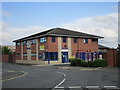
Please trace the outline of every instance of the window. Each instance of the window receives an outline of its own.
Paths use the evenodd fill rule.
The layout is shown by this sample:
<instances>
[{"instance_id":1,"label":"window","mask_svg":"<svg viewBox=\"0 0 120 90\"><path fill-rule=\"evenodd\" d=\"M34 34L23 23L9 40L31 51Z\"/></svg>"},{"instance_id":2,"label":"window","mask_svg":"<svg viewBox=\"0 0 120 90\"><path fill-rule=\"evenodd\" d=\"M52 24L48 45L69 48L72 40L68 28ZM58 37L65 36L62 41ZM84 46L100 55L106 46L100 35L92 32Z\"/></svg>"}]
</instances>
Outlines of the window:
<instances>
[{"instance_id":1,"label":"window","mask_svg":"<svg viewBox=\"0 0 120 90\"><path fill-rule=\"evenodd\" d=\"M34 40L31 40L31 45L34 44L36 44L36 39L32 39Z\"/></svg>"},{"instance_id":2,"label":"window","mask_svg":"<svg viewBox=\"0 0 120 90\"><path fill-rule=\"evenodd\" d=\"M50 60L54 60L54 56L53 52L50 52Z\"/></svg>"},{"instance_id":3,"label":"window","mask_svg":"<svg viewBox=\"0 0 120 90\"><path fill-rule=\"evenodd\" d=\"M41 39L40 37L40 43L46 43L46 37L42 37Z\"/></svg>"},{"instance_id":4,"label":"window","mask_svg":"<svg viewBox=\"0 0 120 90\"><path fill-rule=\"evenodd\" d=\"M58 52L45 52L45 60L58 60Z\"/></svg>"},{"instance_id":5,"label":"window","mask_svg":"<svg viewBox=\"0 0 120 90\"><path fill-rule=\"evenodd\" d=\"M74 43L77 43L77 38L74 38Z\"/></svg>"},{"instance_id":6,"label":"window","mask_svg":"<svg viewBox=\"0 0 120 90\"><path fill-rule=\"evenodd\" d=\"M43 53L39 53L39 58L42 58L43 57Z\"/></svg>"},{"instance_id":7,"label":"window","mask_svg":"<svg viewBox=\"0 0 120 90\"><path fill-rule=\"evenodd\" d=\"M20 42L18 42L17 41L16 46L20 46Z\"/></svg>"},{"instance_id":8,"label":"window","mask_svg":"<svg viewBox=\"0 0 120 90\"><path fill-rule=\"evenodd\" d=\"M45 60L49 60L48 56L48 52L45 52Z\"/></svg>"},{"instance_id":9,"label":"window","mask_svg":"<svg viewBox=\"0 0 120 90\"><path fill-rule=\"evenodd\" d=\"M23 46L27 45L27 41L23 41Z\"/></svg>"},{"instance_id":10,"label":"window","mask_svg":"<svg viewBox=\"0 0 120 90\"><path fill-rule=\"evenodd\" d=\"M27 53L23 53L23 56L27 56Z\"/></svg>"},{"instance_id":11,"label":"window","mask_svg":"<svg viewBox=\"0 0 120 90\"><path fill-rule=\"evenodd\" d=\"M66 43L66 37L63 37L63 43Z\"/></svg>"},{"instance_id":12,"label":"window","mask_svg":"<svg viewBox=\"0 0 120 90\"><path fill-rule=\"evenodd\" d=\"M52 42L55 42L56 38L54 37L52 37Z\"/></svg>"},{"instance_id":13,"label":"window","mask_svg":"<svg viewBox=\"0 0 120 90\"><path fill-rule=\"evenodd\" d=\"M17 53L16 56L20 56L20 53Z\"/></svg>"},{"instance_id":14,"label":"window","mask_svg":"<svg viewBox=\"0 0 120 90\"><path fill-rule=\"evenodd\" d=\"M83 39L85 44L88 43L88 39Z\"/></svg>"},{"instance_id":15,"label":"window","mask_svg":"<svg viewBox=\"0 0 120 90\"><path fill-rule=\"evenodd\" d=\"M67 45L64 45L64 48L67 48Z\"/></svg>"},{"instance_id":16,"label":"window","mask_svg":"<svg viewBox=\"0 0 120 90\"><path fill-rule=\"evenodd\" d=\"M92 39L93 42L97 42L99 40L97 39Z\"/></svg>"},{"instance_id":17,"label":"window","mask_svg":"<svg viewBox=\"0 0 120 90\"><path fill-rule=\"evenodd\" d=\"M32 52L31 55L32 57L36 57L36 53L34 52Z\"/></svg>"}]
</instances>

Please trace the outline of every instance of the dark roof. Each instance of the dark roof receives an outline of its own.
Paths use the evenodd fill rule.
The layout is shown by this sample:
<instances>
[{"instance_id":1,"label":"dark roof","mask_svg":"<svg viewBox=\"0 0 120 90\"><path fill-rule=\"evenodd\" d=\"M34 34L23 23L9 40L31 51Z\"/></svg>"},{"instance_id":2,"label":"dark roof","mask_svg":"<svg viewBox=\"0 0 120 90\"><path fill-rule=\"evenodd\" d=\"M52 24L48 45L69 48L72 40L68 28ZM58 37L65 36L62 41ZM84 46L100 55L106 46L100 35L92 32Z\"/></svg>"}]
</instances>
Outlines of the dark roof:
<instances>
[{"instance_id":1,"label":"dark roof","mask_svg":"<svg viewBox=\"0 0 120 90\"><path fill-rule=\"evenodd\" d=\"M100 49L108 49L110 48L99 44L98 47Z\"/></svg>"},{"instance_id":2,"label":"dark roof","mask_svg":"<svg viewBox=\"0 0 120 90\"><path fill-rule=\"evenodd\" d=\"M14 42L21 41L25 40L32 39L39 37L46 36L62 36L71 37L75 37L88 38L94 38L98 39L99 38L103 38L103 37L95 35L84 33L70 30L61 28L54 28L52 29L38 33L30 36L19 39L17 40L12 41Z\"/></svg>"}]
</instances>

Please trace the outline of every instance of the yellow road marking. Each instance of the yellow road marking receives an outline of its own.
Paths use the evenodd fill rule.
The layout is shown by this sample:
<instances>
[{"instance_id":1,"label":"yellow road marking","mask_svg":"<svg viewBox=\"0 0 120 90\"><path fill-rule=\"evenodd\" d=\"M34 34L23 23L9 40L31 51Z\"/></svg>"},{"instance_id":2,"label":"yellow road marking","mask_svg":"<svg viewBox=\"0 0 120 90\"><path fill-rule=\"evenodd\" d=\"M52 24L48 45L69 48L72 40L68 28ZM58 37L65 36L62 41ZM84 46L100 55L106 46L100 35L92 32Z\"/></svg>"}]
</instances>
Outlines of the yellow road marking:
<instances>
[{"instance_id":1,"label":"yellow road marking","mask_svg":"<svg viewBox=\"0 0 120 90\"><path fill-rule=\"evenodd\" d=\"M84 68L79 70L99 70L100 68L91 69L87 68Z\"/></svg>"}]
</instances>

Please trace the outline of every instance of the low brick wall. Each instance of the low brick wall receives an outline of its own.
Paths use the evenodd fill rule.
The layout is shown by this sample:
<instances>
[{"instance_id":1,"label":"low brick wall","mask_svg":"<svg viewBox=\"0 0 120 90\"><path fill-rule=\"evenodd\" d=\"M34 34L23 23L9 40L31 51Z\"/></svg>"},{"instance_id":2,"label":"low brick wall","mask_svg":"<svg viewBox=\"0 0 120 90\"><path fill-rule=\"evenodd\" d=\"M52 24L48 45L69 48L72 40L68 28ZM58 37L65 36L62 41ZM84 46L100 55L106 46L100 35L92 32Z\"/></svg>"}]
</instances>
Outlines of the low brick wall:
<instances>
[{"instance_id":1,"label":"low brick wall","mask_svg":"<svg viewBox=\"0 0 120 90\"><path fill-rule=\"evenodd\" d=\"M103 58L108 61L108 66L117 67L118 66L117 55L117 50L115 49L109 49L107 53L103 53Z\"/></svg>"},{"instance_id":2,"label":"low brick wall","mask_svg":"<svg viewBox=\"0 0 120 90\"><path fill-rule=\"evenodd\" d=\"M2 62L9 62L9 55L2 55Z\"/></svg>"},{"instance_id":3,"label":"low brick wall","mask_svg":"<svg viewBox=\"0 0 120 90\"><path fill-rule=\"evenodd\" d=\"M2 62L15 62L16 56L15 54L12 54L8 55L2 55Z\"/></svg>"}]
</instances>

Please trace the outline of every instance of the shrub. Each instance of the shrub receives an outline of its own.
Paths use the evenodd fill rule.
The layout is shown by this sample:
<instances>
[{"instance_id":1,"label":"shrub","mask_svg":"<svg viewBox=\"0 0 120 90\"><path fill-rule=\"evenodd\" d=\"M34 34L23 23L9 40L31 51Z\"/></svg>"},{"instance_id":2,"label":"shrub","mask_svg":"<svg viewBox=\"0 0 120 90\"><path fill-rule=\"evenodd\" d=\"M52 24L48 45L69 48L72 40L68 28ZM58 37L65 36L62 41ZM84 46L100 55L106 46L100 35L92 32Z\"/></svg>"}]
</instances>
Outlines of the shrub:
<instances>
[{"instance_id":1,"label":"shrub","mask_svg":"<svg viewBox=\"0 0 120 90\"><path fill-rule=\"evenodd\" d=\"M81 59L79 58L72 58L74 59L70 59L71 65L72 66L79 66L81 62Z\"/></svg>"},{"instance_id":2,"label":"shrub","mask_svg":"<svg viewBox=\"0 0 120 90\"><path fill-rule=\"evenodd\" d=\"M97 59L93 62L92 66L95 67L103 67L107 66L107 60L101 59Z\"/></svg>"},{"instance_id":3,"label":"shrub","mask_svg":"<svg viewBox=\"0 0 120 90\"><path fill-rule=\"evenodd\" d=\"M89 65L87 64L89 63L83 60L81 60L81 62L80 66L84 67L88 67Z\"/></svg>"},{"instance_id":4,"label":"shrub","mask_svg":"<svg viewBox=\"0 0 120 90\"><path fill-rule=\"evenodd\" d=\"M93 66L93 61L88 61L88 66L91 67Z\"/></svg>"}]
</instances>

